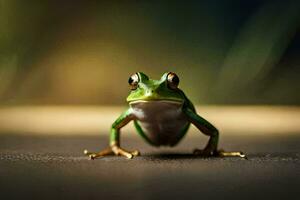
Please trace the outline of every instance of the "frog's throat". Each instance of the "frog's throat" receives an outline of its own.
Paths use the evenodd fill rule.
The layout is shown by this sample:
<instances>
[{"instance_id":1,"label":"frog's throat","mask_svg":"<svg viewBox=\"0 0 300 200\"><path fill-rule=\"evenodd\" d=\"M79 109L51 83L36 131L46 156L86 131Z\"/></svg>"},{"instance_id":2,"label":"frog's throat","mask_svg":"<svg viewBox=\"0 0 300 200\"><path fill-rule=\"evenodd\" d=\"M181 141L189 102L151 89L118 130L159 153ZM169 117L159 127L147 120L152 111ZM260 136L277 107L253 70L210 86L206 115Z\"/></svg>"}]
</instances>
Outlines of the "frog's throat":
<instances>
[{"instance_id":1,"label":"frog's throat","mask_svg":"<svg viewBox=\"0 0 300 200\"><path fill-rule=\"evenodd\" d=\"M173 100L167 99L153 99L149 100L134 100L129 102L130 105L142 103L145 103L158 102L172 104L177 104L179 105L185 103L181 100L175 100L171 99Z\"/></svg>"}]
</instances>

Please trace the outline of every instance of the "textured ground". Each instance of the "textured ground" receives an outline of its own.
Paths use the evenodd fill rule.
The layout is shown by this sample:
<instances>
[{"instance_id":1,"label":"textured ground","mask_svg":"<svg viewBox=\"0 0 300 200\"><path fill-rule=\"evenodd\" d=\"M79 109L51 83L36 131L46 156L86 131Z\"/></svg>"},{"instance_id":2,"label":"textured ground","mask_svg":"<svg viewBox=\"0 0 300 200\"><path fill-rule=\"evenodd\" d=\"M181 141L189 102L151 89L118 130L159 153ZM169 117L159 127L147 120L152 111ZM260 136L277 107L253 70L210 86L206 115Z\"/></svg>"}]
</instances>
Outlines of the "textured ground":
<instances>
[{"instance_id":1,"label":"textured ground","mask_svg":"<svg viewBox=\"0 0 300 200\"><path fill-rule=\"evenodd\" d=\"M299 191L300 179L300 136L282 136L223 136L220 146L228 150L242 150L248 155L249 159L245 160L237 158L207 158L194 157L190 153L194 147L204 146L205 137L195 137L185 138L179 146L171 149L167 148L154 149L146 144L138 137L124 137L123 147L133 147L142 151L143 155L132 160L128 160L122 157L108 157L92 161L87 159L82 153L83 149L96 150L106 147L107 137L78 136L74 137L68 136L22 136L0 135L0 191L1 199L122 199L226 199L279 199L296 198L300 195Z\"/></svg>"}]
</instances>

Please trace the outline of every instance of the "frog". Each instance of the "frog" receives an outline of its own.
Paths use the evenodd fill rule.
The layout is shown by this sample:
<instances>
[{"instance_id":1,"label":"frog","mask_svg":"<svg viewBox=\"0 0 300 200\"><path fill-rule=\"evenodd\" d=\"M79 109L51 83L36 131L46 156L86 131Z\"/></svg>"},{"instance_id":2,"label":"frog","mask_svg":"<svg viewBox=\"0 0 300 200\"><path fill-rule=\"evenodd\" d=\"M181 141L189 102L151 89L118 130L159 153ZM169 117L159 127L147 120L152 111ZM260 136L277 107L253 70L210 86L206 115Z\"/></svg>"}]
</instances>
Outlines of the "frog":
<instances>
[{"instance_id":1,"label":"frog","mask_svg":"<svg viewBox=\"0 0 300 200\"><path fill-rule=\"evenodd\" d=\"M91 152L84 149L84 154L88 156L92 160L96 158L112 155L122 156L131 159L142 154L137 150L130 151L120 147L120 130L132 120L136 130L143 139L149 144L155 147L166 146L173 147L177 145L186 134L192 123L200 132L209 137L207 144L203 149L195 148L192 155L206 157L235 157L246 158L245 154L241 152L227 152L218 149L219 137L219 132L217 128L197 113L194 105L179 87L179 78L177 74L173 72L167 72L163 74L159 80L151 79L142 72L137 72L130 76L128 81L130 92L127 98L128 107L115 121L112 125L110 131L110 141L108 147L99 152Z\"/></svg>"}]
</instances>

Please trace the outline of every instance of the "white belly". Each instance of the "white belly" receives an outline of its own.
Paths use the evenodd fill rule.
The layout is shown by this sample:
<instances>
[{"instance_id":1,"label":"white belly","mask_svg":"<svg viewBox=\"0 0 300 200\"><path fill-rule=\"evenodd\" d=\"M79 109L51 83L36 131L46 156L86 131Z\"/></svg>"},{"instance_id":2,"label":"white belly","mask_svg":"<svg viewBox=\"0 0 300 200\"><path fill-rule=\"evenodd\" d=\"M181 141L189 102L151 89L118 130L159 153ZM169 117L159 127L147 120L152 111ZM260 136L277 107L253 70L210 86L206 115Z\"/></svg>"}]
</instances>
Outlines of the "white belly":
<instances>
[{"instance_id":1,"label":"white belly","mask_svg":"<svg viewBox=\"0 0 300 200\"><path fill-rule=\"evenodd\" d=\"M141 101L135 102L130 104L133 110L133 114L141 127L145 135L153 144L158 145L173 145L177 143L183 135L185 133L182 131L186 130L189 123L186 119L182 111L183 104L180 102L165 101Z\"/></svg>"}]
</instances>

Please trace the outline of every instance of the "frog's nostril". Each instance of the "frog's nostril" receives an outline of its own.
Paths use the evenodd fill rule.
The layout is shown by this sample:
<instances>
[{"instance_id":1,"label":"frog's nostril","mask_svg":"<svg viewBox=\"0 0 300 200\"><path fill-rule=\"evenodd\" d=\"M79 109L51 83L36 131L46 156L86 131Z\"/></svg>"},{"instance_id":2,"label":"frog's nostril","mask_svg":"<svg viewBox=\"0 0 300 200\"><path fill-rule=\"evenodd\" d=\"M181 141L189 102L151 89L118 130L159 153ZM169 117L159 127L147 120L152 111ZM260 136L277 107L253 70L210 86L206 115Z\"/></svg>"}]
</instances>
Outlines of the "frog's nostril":
<instances>
[{"instance_id":1,"label":"frog's nostril","mask_svg":"<svg viewBox=\"0 0 300 200\"><path fill-rule=\"evenodd\" d=\"M154 90L149 90L146 92L147 93L145 94L149 96L153 94Z\"/></svg>"}]
</instances>

